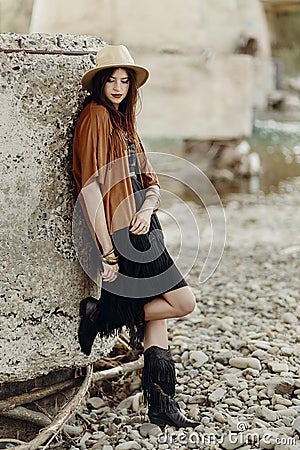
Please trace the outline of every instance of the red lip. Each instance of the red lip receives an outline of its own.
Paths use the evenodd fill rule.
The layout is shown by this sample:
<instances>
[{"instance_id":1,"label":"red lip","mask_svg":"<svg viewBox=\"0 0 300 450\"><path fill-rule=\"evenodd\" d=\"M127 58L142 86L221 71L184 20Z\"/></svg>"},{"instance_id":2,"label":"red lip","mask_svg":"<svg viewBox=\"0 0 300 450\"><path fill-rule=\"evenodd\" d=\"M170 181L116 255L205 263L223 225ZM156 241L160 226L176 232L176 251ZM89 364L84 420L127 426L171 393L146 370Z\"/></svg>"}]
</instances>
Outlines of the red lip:
<instances>
[{"instance_id":1,"label":"red lip","mask_svg":"<svg viewBox=\"0 0 300 450\"><path fill-rule=\"evenodd\" d=\"M121 98L122 96L122 94L113 94L111 95L115 98Z\"/></svg>"}]
</instances>

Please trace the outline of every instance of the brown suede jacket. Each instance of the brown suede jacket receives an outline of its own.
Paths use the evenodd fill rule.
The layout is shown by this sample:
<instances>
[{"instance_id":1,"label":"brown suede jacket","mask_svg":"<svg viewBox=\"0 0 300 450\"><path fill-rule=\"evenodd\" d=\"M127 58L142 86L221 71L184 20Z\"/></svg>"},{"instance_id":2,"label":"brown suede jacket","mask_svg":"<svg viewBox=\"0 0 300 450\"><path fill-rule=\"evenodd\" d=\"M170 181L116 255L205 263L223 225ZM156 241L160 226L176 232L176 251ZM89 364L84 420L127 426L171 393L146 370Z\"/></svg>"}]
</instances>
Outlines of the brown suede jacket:
<instances>
[{"instance_id":1,"label":"brown suede jacket","mask_svg":"<svg viewBox=\"0 0 300 450\"><path fill-rule=\"evenodd\" d=\"M131 181L129 172L127 147L125 136L113 129L109 114L106 108L92 101L83 110L75 127L73 145L73 173L79 195L86 185L96 180L99 184L102 194L108 229L111 234L118 230L129 226L135 211L135 205ZM138 135L135 143L139 168L144 189L158 184L158 178L148 160Z\"/></svg>"}]
</instances>

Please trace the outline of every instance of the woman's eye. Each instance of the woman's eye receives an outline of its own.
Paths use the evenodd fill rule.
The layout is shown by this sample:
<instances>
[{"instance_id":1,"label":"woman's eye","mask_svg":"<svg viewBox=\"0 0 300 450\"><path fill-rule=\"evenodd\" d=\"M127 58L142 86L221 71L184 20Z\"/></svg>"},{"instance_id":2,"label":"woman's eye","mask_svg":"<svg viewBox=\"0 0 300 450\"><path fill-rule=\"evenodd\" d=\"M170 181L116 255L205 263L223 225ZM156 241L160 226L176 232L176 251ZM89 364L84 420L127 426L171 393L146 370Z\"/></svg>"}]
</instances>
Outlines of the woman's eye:
<instances>
[{"instance_id":1,"label":"woman's eye","mask_svg":"<svg viewBox=\"0 0 300 450\"><path fill-rule=\"evenodd\" d=\"M128 84L129 83L129 79L125 80L122 80L123 85L124 84Z\"/></svg>"}]
</instances>

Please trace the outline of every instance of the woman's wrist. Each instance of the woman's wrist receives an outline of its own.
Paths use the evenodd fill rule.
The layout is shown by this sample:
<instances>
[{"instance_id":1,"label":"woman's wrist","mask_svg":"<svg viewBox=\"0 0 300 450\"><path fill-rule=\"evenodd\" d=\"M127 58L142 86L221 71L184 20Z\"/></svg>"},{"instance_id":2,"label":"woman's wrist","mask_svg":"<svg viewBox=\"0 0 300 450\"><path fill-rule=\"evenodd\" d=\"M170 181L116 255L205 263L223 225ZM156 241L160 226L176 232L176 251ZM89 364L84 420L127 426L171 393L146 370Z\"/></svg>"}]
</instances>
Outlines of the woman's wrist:
<instances>
[{"instance_id":1,"label":"woman's wrist","mask_svg":"<svg viewBox=\"0 0 300 450\"><path fill-rule=\"evenodd\" d=\"M119 260L118 256L114 256L116 257L111 258L113 257L103 257L103 262L104 262L109 265L116 265L118 262L118 258Z\"/></svg>"},{"instance_id":2,"label":"woman's wrist","mask_svg":"<svg viewBox=\"0 0 300 450\"><path fill-rule=\"evenodd\" d=\"M104 262L110 265L114 265L117 264L118 260L118 255L116 255L113 246L108 252L104 252L102 257Z\"/></svg>"},{"instance_id":3,"label":"woman's wrist","mask_svg":"<svg viewBox=\"0 0 300 450\"><path fill-rule=\"evenodd\" d=\"M109 252L113 247L113 246L111 243L106 245L101 244L100 246L102 250L102 253L105 254Z\"/></svg>"}]
</instances>

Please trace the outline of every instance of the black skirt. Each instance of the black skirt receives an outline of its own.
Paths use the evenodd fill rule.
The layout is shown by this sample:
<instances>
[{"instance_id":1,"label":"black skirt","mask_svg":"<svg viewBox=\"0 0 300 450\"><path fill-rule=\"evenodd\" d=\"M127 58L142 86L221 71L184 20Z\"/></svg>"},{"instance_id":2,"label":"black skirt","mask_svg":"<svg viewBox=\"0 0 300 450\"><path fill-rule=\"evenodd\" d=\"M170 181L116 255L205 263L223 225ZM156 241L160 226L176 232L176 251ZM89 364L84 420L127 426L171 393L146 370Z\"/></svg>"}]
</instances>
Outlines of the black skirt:
<instances>
[{"instance_id":1,"label":"black skirt","mask_svg":"<svg viewBox=\"0 0 300 450\"><path fill-rule=\"evenodd\" d=\"M167 292L186 286L187 284L166 248L160 223L155 212L151 218L149 233L142 235L135 235L129 232L128 228L116 232L113 236L113 241L116 251L119 255L119 271L117 279L113 282L103 282L99 304L99 314L97 314L97 321L99 325L99 332L102 337L112 336L125 325L129 333L131 347L135 348L140 345L144 334L144 305L149 302ZM132 178L132 184L137 210L139 210L145 198L145 191L140 183L136 178Z\"/></svg>"}]
</instances>

